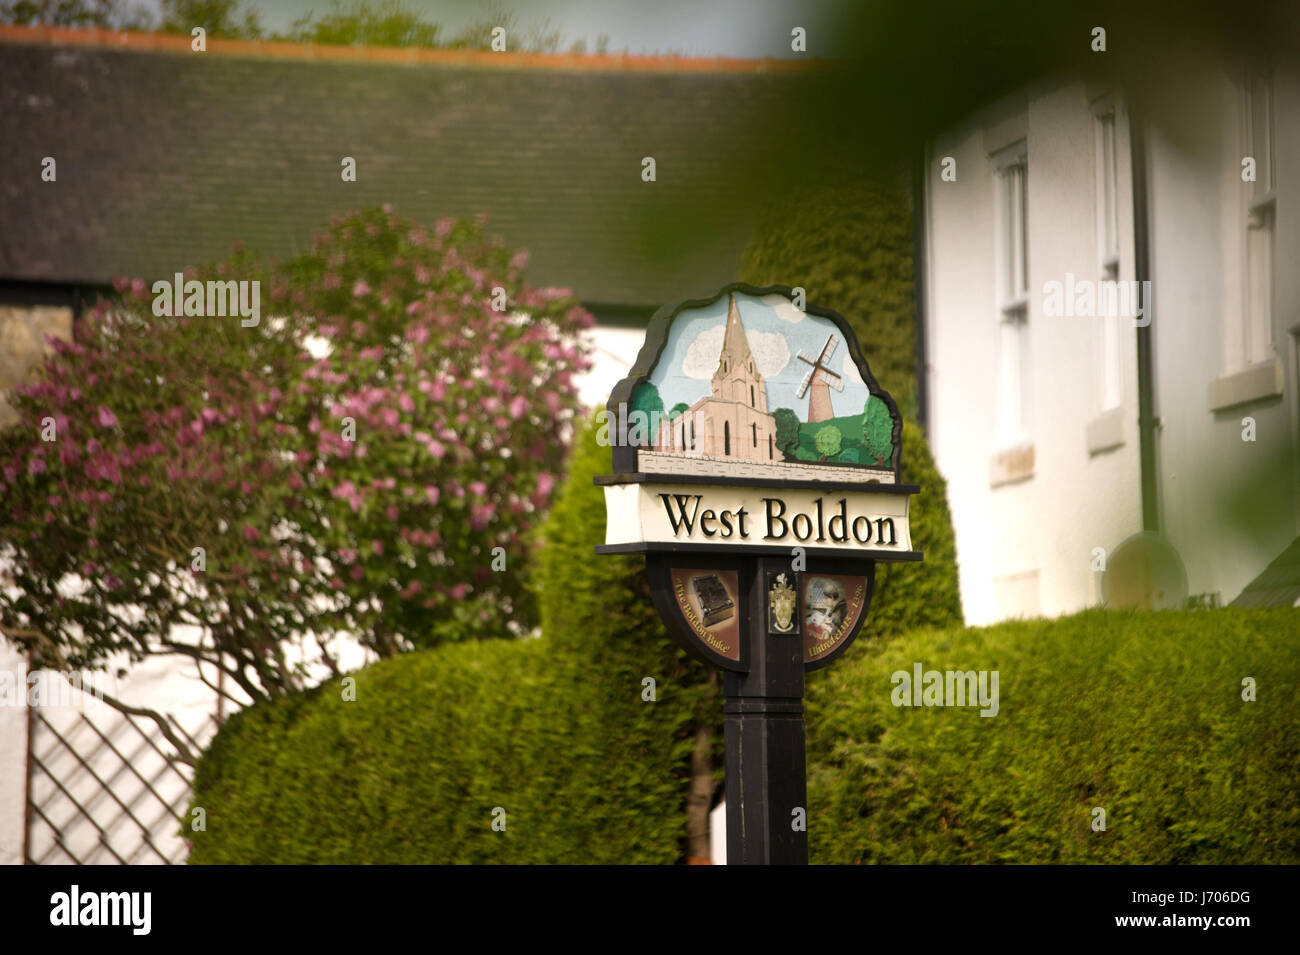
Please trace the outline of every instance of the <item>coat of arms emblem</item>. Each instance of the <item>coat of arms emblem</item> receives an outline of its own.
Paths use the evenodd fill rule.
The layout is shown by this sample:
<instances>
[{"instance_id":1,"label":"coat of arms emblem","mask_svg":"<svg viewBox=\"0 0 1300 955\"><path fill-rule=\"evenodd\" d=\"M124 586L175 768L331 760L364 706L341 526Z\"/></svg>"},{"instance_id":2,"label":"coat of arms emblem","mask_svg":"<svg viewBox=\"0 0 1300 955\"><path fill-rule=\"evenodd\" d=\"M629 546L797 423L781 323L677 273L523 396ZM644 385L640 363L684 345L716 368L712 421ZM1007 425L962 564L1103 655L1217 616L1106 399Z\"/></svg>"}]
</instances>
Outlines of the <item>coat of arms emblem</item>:
<instances>
[{"instance_id":1,"label":"coat of arms emblem","mask_svg":"<svg viewBox=\"0 0 1300 955\"><path fill-rule=\"evenodd\" d=\"M783 572L777 575L770 588L769 597L770 629L778 633L791 633L795 628L795 614L797 603L797 593Z\"/></svg>"}]
</instances>

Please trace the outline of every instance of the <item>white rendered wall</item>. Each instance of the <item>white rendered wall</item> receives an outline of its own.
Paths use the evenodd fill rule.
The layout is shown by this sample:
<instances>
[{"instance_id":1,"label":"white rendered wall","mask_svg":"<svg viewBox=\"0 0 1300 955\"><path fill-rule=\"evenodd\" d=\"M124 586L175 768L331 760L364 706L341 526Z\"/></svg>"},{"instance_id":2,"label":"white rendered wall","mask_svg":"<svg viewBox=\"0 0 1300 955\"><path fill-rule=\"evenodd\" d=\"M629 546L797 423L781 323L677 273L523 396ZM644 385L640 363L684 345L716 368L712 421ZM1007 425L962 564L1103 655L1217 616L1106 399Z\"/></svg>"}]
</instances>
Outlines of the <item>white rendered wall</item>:
<instances>
[{"instance_id":1,"label":"white rendered wall","mask_svg":"<svg viewBox=\"0 0 1300 955\"><path fill-rule=\"evenodd\" d=\"M1298 535L1294 462L1296 407L1295 331L1300 321L1300 231L1294 213L1300 197L1300 72L1294 64L1278 63L1274 81L1274 159L1277 177L1272 320L1273 355L1282 361L1284 394L1212 412L1206 391L1212 379L1235 370L1227 338L1242 319L1244 279L1241 254L1246 229L1240 201L1247 186L1240 181L1241 161L1246 152L1240 130L1240 94L1234 77L1225 71L1181 79L1177 101L1188 108L1164 110L1151 138L1152 279L1157 303L1153 323L1162 519L1166 534L1184 559L1191 594L1217 594L1222 603L1229 601ZM1257 520L1245 523L1234 518L1233 500L1270 460L1291 464L1264 483L1251 483L1250 497L1261 512ZM1243 417L1255 419L1257 441L1242 441Z\"/></svg>"},{"instance_id":2,"label":"white rendered wall","mask_svg":"<svg viewBox=\"0 0 1300 955\"><path fill-rule=\"evenodd\" d=\"M1121 349L1123 445L1094 455L1088 452L1085 428L1102 411L1099 319L1044 316L1044 282L1099 278L1094 191L1091 97L1101 92L1076 84L1039 86L988 109L931 143L927 181L927 330L930 439L938 467L947 480L956 538L964 612L968 623L981 624L1012 616L1071 612L1098 601L1098 582L1091 568L1093 548L1111 549L1142 528L1137 433L1136 344L1132 322L1122 323ZM1023 134L1027 144L1028 288L1028 378L1027 429L1034 446L1034 476L1022 481L992 487L990 472L996 410L1000 314L995 293L994 176L988 155ZM1121 110L1117 123L1120 280L1133 278L1133 239L1127 117ZM957 160L957 181L941 181L941 160L948 155Z\"/></svg>"}]
</instances>

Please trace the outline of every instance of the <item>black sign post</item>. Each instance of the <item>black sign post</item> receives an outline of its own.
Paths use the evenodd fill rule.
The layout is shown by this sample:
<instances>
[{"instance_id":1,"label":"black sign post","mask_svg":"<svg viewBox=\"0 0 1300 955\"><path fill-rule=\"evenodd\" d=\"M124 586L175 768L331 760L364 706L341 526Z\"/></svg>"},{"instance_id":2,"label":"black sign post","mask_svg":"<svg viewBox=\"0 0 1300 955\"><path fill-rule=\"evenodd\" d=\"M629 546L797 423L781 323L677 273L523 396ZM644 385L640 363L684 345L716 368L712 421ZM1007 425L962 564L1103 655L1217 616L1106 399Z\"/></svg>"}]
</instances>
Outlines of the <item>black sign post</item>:
<instances>
[{"instance_id":1,"label":"black sign post","mask_svg":"<svg viewBox=\"0 0 1300 955\"><path fill-rule=\"evenodd\" d=\"M725 670L727 857L731 864L805 864L808 857L803 693L805 672L828 665L845 651L866 621L878 561L920 561L911 546L907 503L919 487L898 483L902 422L892 398L877 385L845 320L831 311L807 307L793 288L732 285L712 297L662 310L653 318L637 363L611 396L602 429L613 449L613 473L595 480L606 488L607 538L597 553L644 553L652 599L671 636L694 657Z\"/></svg>"}]
</instances>

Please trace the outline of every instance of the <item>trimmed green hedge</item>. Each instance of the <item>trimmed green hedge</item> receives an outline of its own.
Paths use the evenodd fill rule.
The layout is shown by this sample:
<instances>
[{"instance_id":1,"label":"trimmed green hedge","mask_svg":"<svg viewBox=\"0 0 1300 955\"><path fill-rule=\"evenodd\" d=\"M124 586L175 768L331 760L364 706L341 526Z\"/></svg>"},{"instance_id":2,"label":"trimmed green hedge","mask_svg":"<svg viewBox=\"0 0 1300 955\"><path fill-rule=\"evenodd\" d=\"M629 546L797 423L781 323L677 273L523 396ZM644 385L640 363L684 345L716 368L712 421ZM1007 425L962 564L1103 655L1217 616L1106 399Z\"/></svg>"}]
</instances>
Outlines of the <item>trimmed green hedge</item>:
<instances>
[{"instance_id":1,"label":"trimmed green hedge","mask_svg":"<svg viewBox=\"0 0 1300 955\"><path fill-rule=\"evenodd\" d=\"M1287 609L1264 611L1154 612L1090 611L1059 620L1016 622L981 629L930 631L904 636L827 670L808 692L810 855L818 862L941 863L1300 863L1300 613ZM894 707L890 674L919 662L927 669L999 670L1000 713L986 719L974 708ZM1242 678L1257 680L1257 702L1242 701ZM1092 831L1093 808L1106 810L1106 831Z\"/></svg>"}]
</instances>

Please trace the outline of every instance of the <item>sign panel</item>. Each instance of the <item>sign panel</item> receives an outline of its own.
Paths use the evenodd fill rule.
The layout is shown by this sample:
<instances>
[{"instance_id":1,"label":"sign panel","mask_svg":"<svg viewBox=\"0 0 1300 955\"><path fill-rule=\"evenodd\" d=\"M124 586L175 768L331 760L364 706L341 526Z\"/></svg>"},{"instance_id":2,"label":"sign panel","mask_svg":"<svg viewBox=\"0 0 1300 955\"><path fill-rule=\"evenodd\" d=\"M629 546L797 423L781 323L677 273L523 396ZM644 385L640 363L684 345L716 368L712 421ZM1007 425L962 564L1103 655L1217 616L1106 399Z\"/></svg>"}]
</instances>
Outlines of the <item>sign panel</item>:
<instances>
[{"instance_id":1,"label":"sign panel","mask_svg":"<svg viewBox=\"0 0 1300 955\"><path fill-rule=\"evenodd\" d=\"M919 558L912 551L908 518L909 494L856 488L766 487L664 483L650 480L605 486L607 512L606 549L618 546L627 551L652 548L637 545L688 545L679 549L728 549L741 544L789 554L795 545L815 553L851 553L863 557L903 560Z\"/></svg>"},{"instance_id":2,"label":"sign panel","mask_svg":"<svg viewBox=\"0 0 1300 955\"><path fill-rule=\"evenodd\" d=\"M833 312L796 306L792 289L736 285L707 300L692 302L656 314L632 372L614 389L597 438L613 447L613 474L597 479L606 488L607 538L597 552L725 552L776 555L800 546L809 554L880 560L920 560L911 547L907 498L919 488L898 483L902 420L893 399L876 384L845 321Z\"/></svg>"},{"instance_id":3,"label":"sign panel","mask_svg":"<svg viewBox=\"0 0 1300 955\"><path fill-rule=\"evenodd\" d=\"M674 568L671 572L672 591L678 607L691 632L715 653L729 660L738 662L740 658L740 625L739 588L736 571Z\"/></svg>"},{"instance_id":4,"label":"sign panel","mask_svg":"<svg viewBox=\"0 0 1300 955\"><path fill-rule=\"evenodd\" d=\"M803 577L803 603L804 613L803 628L805 665L830 662L829 658L849 640L860 628L868 605L872 582L867 576L807 573Z\"/></svg>"}]
</instances>

